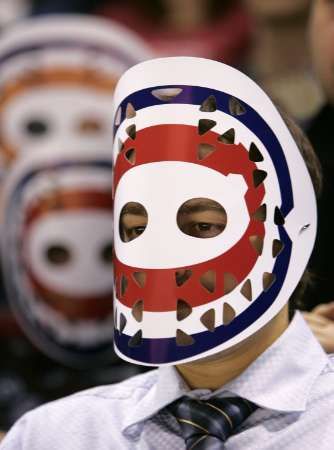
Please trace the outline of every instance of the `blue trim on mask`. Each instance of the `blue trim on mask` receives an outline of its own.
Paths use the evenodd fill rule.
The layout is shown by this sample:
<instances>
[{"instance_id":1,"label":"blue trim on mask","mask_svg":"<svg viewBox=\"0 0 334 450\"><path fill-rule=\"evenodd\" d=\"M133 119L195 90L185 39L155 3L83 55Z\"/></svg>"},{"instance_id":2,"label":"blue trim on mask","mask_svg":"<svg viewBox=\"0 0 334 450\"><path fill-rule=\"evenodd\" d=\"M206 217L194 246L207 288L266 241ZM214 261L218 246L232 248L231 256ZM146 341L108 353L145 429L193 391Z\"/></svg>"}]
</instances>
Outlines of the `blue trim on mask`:
<instances>
[{"instance_id":1,"label":"blue trim on mask","mask_svg":"<svg viewBox=\"0 0 334 450\"><path fill-rule=\"evenodd\" d=\"M292 250L292 243L284 227L278 226L280 240L284 243L284 248L277 258L272 272L276 275L276 280L267 292L262 292L258 298L252 301L249 307L232 321L229 325L217 327L214 332L206 331L192 335L195 341L194 345L186 346L176 346L176 338L144 339L139 347L128 347L130 337L115 330L115 343L120 352L132 359L142 363L161 364L175 362L196 356L217 347L241 333L264 314L272 305L278 296L282 287L288 271ZM126 105L131 102L136 111L154 106L173 104L200 105L211 95L215 97L218 110L235 118L243 124L258 137L268 152L275 168L280 189L282 205L277 205L285 218L294 207L292 185L289 171L284 152L280 143L273 131L263 118L249 105L241 100L237 99L245 109L246 113L236 116L231 114L229 107L230 95L224 92L204 87L181 85L169 85L152 87L135 92L123 100L121 104L121 117L120 124L125 119ZM166 102L161 101L152 95L152 90L181 88L183 92ZM204 117L210 118L210 113L202 113ZM119 126L114 126L115 134Z\"/></svg>"}]
</instances>

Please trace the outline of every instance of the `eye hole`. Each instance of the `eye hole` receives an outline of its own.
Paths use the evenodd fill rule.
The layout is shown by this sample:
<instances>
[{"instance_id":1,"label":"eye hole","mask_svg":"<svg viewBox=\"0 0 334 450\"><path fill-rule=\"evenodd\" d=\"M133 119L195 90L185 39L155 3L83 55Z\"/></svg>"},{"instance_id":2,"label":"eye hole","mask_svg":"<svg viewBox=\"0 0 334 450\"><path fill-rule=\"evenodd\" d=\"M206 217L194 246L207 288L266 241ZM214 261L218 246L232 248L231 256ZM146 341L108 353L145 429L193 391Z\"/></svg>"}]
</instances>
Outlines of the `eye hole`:
<instances>
[{"instance_id":1,"label":"eye hole","mask_svg":"<svg viewBox=\"0 0 334 450\"><path fill-rule=\"evenodd\" d=\"M60 244L56 244L54 245L50 245L45 251L45 257L48 263L55 266L59 266L67 264L70 260L71 259L71 255L69 249L65 246Z\"/></svg>"},{"instance_id":2,"label":"eye hole","mask_svg":"<svg viewBox=\"0 0 334 450\"><path fill-rule=\"evenodd\" d=\"M129 242L139 237L145 230L147 225L148 219L147 211L142 204L135 202L130 202L125 204L121 211L119 225L119 229L120 237L123 242Z\"/></svg>"},{"instance_id":3,"label":"eye hole","mask_svg":"<svg viewBox=\"0 0 334 450\"><path fill-rule=\"evenodd\" d=\"M102 121L96 118L83 118L78 125L78 129L81 133L90 134L97 134L102 132L104 128Z\"/></svg>"},{"instance_id":4,"label":"eye hole","mask_svg":"<svg viewBox=\"0 0 334 450\"><path fill-rule=\"evenodd\" d=\"M49 124L45 120L37 118L33 119L31 119L27 121L24 125L24 129L27 135L28 134L32 136L37 137L38 137L46 135L49 131Z\"/></svg>"},{"instance_id":5,"label":"eye hole","mask_svg":"<svg viewBox=\"0 0 334 450\"><path fill-rule=\"evenodd\" d=\"M112 264L113 254L113 246L111 242L108 242L102 249L101 254L101 261L107 265L111 265Z\"/></svg>"},{"instance_id":6,"label":"eye hole","mask_svg":"<svg viewBox=\"0 0 334 450\"><path fill-rule=\"evenodd\" d=\"M177 215L177 222L178 226L182 232L190 236L203 239L215 237L223 232L227 223L227 215L225 209L217 202L213 200L204 198L196 198L185 201L179 209Z\"/></svg>"}]
</instances>

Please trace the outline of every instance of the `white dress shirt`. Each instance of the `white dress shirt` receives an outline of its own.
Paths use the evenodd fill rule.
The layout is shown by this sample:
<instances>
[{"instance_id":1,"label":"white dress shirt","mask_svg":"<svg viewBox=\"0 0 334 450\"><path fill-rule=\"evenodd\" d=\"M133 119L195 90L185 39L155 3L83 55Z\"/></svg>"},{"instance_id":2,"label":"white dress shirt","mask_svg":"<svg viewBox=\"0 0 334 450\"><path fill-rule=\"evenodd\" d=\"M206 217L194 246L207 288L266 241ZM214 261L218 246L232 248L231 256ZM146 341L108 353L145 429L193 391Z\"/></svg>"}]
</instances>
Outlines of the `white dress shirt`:
<instances>
[{"instance_id":1,"label":"white dress shirt","mask_svg":"<svg viewBox=\"0 0 334 450\"><path fill-rule=\"evenodd\" d=\"M296 314L289 327L273 345L269 348L238 377L214 393L206 389L189 390L173 367L165 367L137 376L118 384L94 388L48 404L29 412L17 422L0 445L0 450L117 450L130 449L153 450L181 450L185 448L178 424L175 419L163 410L165 406L184 395L207 399L218 393L222 396L238 395L260 406L225 443L226 450L334 450L334 367L329 357L325 354L300 314Z\"/></svg>"}]
</instances>

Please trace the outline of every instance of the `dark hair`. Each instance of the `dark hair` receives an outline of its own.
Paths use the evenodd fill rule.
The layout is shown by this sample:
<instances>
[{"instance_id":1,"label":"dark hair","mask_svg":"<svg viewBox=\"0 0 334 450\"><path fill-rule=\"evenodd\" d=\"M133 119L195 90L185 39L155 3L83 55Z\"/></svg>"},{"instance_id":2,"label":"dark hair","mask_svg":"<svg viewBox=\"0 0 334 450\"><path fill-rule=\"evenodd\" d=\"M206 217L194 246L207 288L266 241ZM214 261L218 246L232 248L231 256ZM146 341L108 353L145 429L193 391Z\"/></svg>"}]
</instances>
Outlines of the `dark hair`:
<instances>
[{"instance_id":1,"label":"dark hair","mask_svg":"<svg viewBox=\"0 0 334 450\"><path fill-rule=\"evenodd\" d=\"M321 164L311 143L306 135L302 130L290 116L280 107L276 106L289 130L299 150L302 155L307 167L311 177L316 196L319 200L320 195L321 196L323 184L323 178Z\"/></svg>"},{"instance_id":2,"label":"dark hair","mask_svg":"<svg viewBox=\"0 0 334 450\"><path fill-rule=\"evenodd\" d=\"M322 193L323 181L322 170L320 162L310 141L302 130L282 108L276 104L276 106L289 130L299 150L303 157L311 177L316 196L318 200ZM314 275L309 269L306 269L301 279L289 300L289 315L291 319L296 309L305 309L304 298L307 287L312 286Z\"/></svg>"}]
</instances>

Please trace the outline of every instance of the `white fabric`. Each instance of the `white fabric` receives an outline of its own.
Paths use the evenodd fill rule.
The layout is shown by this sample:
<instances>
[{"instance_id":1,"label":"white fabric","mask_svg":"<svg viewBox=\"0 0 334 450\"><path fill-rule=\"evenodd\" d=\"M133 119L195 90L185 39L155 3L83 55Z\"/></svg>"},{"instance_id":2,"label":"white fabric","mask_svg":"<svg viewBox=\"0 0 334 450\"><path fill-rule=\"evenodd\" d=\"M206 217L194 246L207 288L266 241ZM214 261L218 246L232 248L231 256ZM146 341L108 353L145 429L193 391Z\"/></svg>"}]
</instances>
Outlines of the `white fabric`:
<instances>
[{"instance_id":1,"label":"white fabric","mask_svg":"<svg viewBox=\"0 0 334 450\"><path fill-rule=\"evenodd\" d=\"M206 390L189 391L173 367L163 367L119 384L91 389L41 407L27 414L14 426L0 446L0 450L121 450L126 449L155 450L181 450L185 448L175 418L160 410L177 398L185 394L205 399L217 394ZM323 351L298 312L286 332L240 376L219 390L221 395L239 395L261 406L225 444L226 450L298 450L332 450L334 440L334 367L330 359Z\"/></svg>"}]
</instances>

